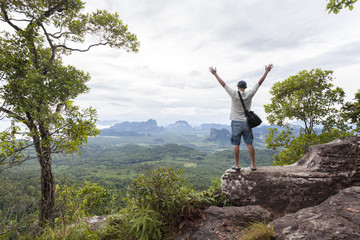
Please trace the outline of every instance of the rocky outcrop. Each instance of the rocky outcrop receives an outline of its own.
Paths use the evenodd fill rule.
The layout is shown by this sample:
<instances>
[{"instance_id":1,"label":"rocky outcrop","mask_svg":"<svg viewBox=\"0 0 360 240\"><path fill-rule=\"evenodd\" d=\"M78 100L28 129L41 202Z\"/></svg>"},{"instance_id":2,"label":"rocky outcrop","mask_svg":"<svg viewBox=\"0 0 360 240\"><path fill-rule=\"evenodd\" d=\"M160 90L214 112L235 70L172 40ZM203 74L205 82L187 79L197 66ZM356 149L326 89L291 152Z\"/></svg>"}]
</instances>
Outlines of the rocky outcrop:
<instances>
[{"instance_id":1,"label":"rocky outcrop","mask_svg":"<svg viewBox=\"0 0 360 240\"><path fill-rule=\"evenodd\" d=\"M360 187L350 187L342 191L338 194L328 199L319 205L314 207L303 209L294 214L290 214L284 217L277 219L273 222L276 240L285 240L289 239L296 240L306 240L321 239L325 240L340 239L360 239Z\"/></svg>"},{"instance_id":2,"label":"rocky outcrop","mask_svg":"<svg viewBox=\"0 0 360 240\"><path fill-rule=\"evenodd\" d=\"M227 170L223 176L221 184L222 190L233 205L241 206L250 205L259 205L270 208L276 211L293 213L301 209L317 205L346 188L352 186L360 186L360 137L349 137L326 144L319 145L311 147L308 153L299 161L293 165L280 167L258 167L258 171L250 171L250 169L242 169L239 171Z\"/></svg>"},{"instance_id":3,"label":"rocky outcrop","mask_svg":"<svg viewBox=\"0 0 360 240\"><path fill-rule=\"evenodd\" d=\"M203 217L196 222L192 223L192 227L188 227L175 238L175 240L190 240L209 239L213 240L222 239L232 240L238 239L235 237L240 235L240 231L245 227L247 227L250 223L258 221L258 222L263 221L267 222L273 220L273 215L267 210L259 206L231 207L223 207L223 208L212 206L205 210Z\"/></svg>"},{"instance_id":4,"label":"rocky outcrop","mask_svg":"<svg viewBox=\"0 0 360 240\"><path fill-rule=\"evenodd\" d=\"M223 128L224 129L219 129L211 128L209 138L206 140L213 141L224 142L228 143L230 142L230 138L231 134L230 133L227 129Z\"/></svg>"}]
</instances>

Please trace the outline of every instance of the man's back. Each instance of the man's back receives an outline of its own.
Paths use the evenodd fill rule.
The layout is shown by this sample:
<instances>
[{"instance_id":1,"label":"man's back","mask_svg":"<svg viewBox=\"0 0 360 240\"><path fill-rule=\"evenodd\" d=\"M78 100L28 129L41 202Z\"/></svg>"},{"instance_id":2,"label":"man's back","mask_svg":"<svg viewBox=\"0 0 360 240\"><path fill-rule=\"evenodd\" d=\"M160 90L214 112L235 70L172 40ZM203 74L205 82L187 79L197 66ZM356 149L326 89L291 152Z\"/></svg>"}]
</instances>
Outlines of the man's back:
<instances>
[{"instance_id":1,"label":"man's back","mask_svg":"<svg viewBox=\"0 0 360 240\"><path fill-rule=\"evenodd\" d=\"M231 98L231 107L230 120L241 121L246 121L245 112L239 98L237 91L231 88L226 84L225 84L224 88ZM245 106L247 110L251 110L251 107L252 99L257 91L259 87L259 84L255 84L251 89L244 91L245 92L240 91L242 97L244 101Z\"/></svg>"}]
</instances>

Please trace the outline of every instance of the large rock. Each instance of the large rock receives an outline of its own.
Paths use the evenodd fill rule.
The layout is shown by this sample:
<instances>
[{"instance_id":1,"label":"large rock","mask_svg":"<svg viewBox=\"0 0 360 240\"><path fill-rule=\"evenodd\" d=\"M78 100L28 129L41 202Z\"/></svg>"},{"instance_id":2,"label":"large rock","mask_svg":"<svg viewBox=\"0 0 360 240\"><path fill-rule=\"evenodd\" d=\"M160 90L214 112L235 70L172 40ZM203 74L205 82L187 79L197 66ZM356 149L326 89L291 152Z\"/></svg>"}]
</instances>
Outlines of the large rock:
<instances>
[{"instance_id":1,"label":"large rock","mask_svg":"<svg viewBox=\"0 0 360 240\"><path fill-rule=\"evenodd\" d=\"M186 228L173 240L197 240L201 239L208 240L215 240L219 239L235 240L237 235L240 235L240 231L245 227L246 227L253 222L257 222L262 221L268 222L273 219L273 215L267 210L259 206L231 207L223 207L223 208L212 206L205 210L203 218L197 221L192 223L192 226Z\"/></svg>"},{"instance_id":2,"label":"large rock","mask_svg":"<svg viewBox=\"0 0 360 240\"><path fill-rule=\"evenodd\" d=\"M221 187L231 203L238 206L253 205L259 205L270 208L276 211L292 213L304 208L314 206L319 204L330 197L336 194L341 190L351 186L360 186L360 137L349 137L326 144L319 145L311 147L309 151L303 158L293 165L278 167L258 167L258 171L252 171L248 168L239 171L227 170L222 177Z\"/></svg>"},{"instance_id":3,"label":"large rock","mask_svg":"<svg viewBox=\"0 0 360 240\"><path fill-rule=\"evenodd\" d=\"M341 191L340 193L328 199L319 205L314 207L303 209L294 214L290 214L284 217L277 219L273 221L276 239L281 240L285 240L289 239L296 240L305 240L320 239L324 240L341 239L360 239L360 187L352 187Z\"/></svg>"}]
</instances>

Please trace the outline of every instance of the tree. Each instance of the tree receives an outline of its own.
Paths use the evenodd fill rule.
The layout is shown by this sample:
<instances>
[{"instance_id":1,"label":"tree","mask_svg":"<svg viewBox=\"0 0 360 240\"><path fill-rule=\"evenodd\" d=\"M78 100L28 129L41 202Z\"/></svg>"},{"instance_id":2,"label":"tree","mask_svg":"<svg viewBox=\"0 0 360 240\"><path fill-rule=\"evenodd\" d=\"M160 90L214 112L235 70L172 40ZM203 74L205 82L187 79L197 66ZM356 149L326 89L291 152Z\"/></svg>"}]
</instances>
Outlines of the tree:
<instances>
[{"instance_id":1,"label":"tree","mask_svg":"<svg viewBox=\"0 0 360 240\"><path fill-rule=\"evenodd\" d=\"M83 13L85 3L80 0L0 0L0 20L6 24L11 30L0 32L0 81L0 112L12 120L14 131L3 134L5 142L1 142L0 155L4 159L9 155L8 151L19 152L32 144L41 167L41 197L39 219L39 223L41 227L47 224L53 225L54 219L55 186L51 166L53 153L69 153L78 151L86 142L89 136L96 136L99 132L95 125L97 117L95 109L90 108L82 110L72 102L80 94L87 93L89 89L86 84L90 79L90 75L72 66L64 66L61 56L70 54L75 51L85 52L96 46L104 46L136 52L139 45L135 35L130 33L117 14L112 14L103 10L98 10L92 13ZM22 141L14 140L19 131L25 133L26 139Z\"/></svg>"},{"instance_id":2,"label":"tree","mask_svg":"<svg viewBox=\"0 0 360 240\"><path fill-rule=\"evenodd\" d=\"M355 132L360 132L360 91L359 89L357 93L355 93L355 95L354 102L346 102L342 109L342 116L345 120L350 122L351 124L355 124L356 127Z\"/></svg>"},{"instance_id":3,"label":"tree","mask_svg":"<svg viewBox=\"0 0 360 240\"><path fill-rule=\"evenodd\" d=\"M356 1L357 3L357 0L329 0L329 4L328 2L326 9L329 10L329 13L333 12L335 14L339 13L341 9L345 8L349 8L350 11L353 10L354 7L353 6Z\"/></svg>"},{"instance_id":4,"label":"tree","mask_svg":"<svg viewBox=\"0 0 360 240\"><path fill-rule=\"evenodd\" d=\"M313 69L309 71L300 71L296 76L291 76L283 81L275 83L270 92L273 96L270 104L265 105L265 110L268 114L267 118L270 124L277 125L284 128L280 134L278 128L271 128L266 140L268 148L275 150L281 147L282 151L275 156L275 163L280 165L292 163L301 158L306 152L309 146L329 141L342 136L347 135L347 127L343 118L341 118L339 108L343 103L345 93L341 88L333 86L330 82L332 81L332 71L324 71L320 69ZM292 121L301 121L300 131L296 133L289 123ZM322 128L321 132L316 128Z\"/></svg>"}]
</instances>

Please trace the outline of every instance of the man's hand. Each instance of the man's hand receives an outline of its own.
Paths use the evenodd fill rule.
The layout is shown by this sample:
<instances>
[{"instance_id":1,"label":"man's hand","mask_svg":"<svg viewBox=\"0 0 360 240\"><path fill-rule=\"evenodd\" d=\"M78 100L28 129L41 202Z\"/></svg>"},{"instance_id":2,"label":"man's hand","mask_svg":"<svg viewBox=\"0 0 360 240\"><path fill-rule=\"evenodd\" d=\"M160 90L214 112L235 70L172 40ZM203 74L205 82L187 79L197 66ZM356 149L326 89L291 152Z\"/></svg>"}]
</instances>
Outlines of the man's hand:
<instances>
[{"instance_id":1,"label":"man's hand","mask_svg":"<svg viewBox=\"0 0 360 240\"><path fill-rule=\"evenodd\" d=\"M216 68L214 69L213 67L209 67L209 70L214 76L217 72Z\"/></svg>"},{"instance_id":2,"label":"man's hand","mask_svg":"<svg viewBox=\"0 0 360 240\"><path fill-rule=\"evenodd\" d=\"M209 71L214 75L220 84L224 87L225 87L225 82L217 75L217 71L216 68L210 67L209 66Z\"/></svg>"},{"instance_id":3,"label":"man's hand","mask_svg":"<svg viewBox=\"0 0 360 240\"><path fill-rule=\"evenodd\" d=\"M270 65L265 65L265 71L263 75L258 82L259 85L261 85L265 79L267 75L271 70L273 68L273 64L268 64Z\"/></svg>"},{"instance_id":4,"label":"man's hand","mask_svg":"<svg viewBox=\"0 0 360 240\"><path fill-rule=\"evenodd\" d=\"M265 64L265 72L270 72L273 67L273 64L270 64L266 66Z\"/></svg>"}]
</instances>

